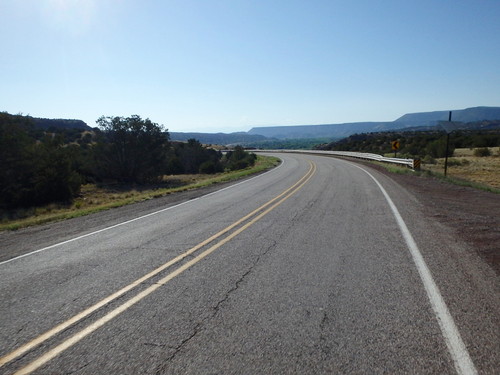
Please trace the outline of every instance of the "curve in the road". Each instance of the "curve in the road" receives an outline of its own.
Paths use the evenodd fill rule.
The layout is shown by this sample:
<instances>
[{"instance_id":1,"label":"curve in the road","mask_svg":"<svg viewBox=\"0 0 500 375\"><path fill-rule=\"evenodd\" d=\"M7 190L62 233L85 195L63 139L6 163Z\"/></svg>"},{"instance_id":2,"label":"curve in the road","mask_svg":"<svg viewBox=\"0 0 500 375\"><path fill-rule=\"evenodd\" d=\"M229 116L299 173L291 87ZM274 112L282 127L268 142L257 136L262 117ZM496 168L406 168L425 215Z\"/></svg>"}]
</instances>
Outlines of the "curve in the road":
<instances>
[{"instance_id":1,"label":"curve in the road","mask_svg":"<svg viewBox=\"0 0 500 375\"><path fill-rule=\"evenodd\" d=\"M0 358L0 367L8 363L63 331L94 312L166 269L178 263L190 255L206 246L243 223L245 224L191 260L175 270L145 290L136 295L98 320L49 351L15 373L16 375L29 374L37 369L105 324L134 305L183 272L188 269L247 229L296 193L312 178L316 170L316 165L310 161L310 167L307 173L293 185L272 199L219 232L137 280L69 319L12 352ZM165 211L161 210L152 214ZM124 223L135 221L131 220Z\"/></svg>"},{"instance_id":2,"label":"curve in the road","mask_svg":"<svg viewBox=\"0 0 500 375\"><path fill-rule=\"evenodd\" d=\"M113 225L79 236L38 249L0 262L0 266L4 264L12 262L22 258L55 248L66 244L86 238L103 232L135 222L177 208L186 204L192 203L201 198L206 198L212 195L221 193L226 190L234 188L241 184L246 183L256 178L258 178L279 168L283 165L283 160L277 167L266 172L240 182L210 193L206 194L201 197L194 198L163 209L152 212L148 214L139 216L132 219L121 222L117 224Z\"/></svg>"}]
</instances>

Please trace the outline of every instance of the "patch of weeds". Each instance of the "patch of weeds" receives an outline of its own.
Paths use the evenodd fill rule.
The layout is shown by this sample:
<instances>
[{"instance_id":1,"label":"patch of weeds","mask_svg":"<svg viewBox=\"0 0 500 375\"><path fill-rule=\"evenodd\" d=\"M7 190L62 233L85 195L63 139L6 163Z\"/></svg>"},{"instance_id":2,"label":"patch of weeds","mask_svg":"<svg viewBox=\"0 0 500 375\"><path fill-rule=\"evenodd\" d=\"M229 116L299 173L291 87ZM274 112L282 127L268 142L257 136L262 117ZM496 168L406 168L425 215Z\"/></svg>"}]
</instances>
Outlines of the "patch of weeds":
<instances>
[{"instance_id":1,"label":"patch of weeds","mask_svg":"<svg viewBox=\"0 0 500 375\"><path fill-rule=\"evenodd\" d=\"M392 173L401 174L414 174L417 172L412 169L408 167L389 164L373 161L372 164L378 165L384 168L388 171Z\"/></svg>"},{"instance_id":2,"label":"patch of weeds","mask_svg":"<svg viewBox=\"0 0 500 375\"><path fill-rule=\"evenodd\" d=\"M452 158L448 159L448 166L466 166L470 164L470 161L466 159L463 159Z\"/></svg>"}]
</instances>

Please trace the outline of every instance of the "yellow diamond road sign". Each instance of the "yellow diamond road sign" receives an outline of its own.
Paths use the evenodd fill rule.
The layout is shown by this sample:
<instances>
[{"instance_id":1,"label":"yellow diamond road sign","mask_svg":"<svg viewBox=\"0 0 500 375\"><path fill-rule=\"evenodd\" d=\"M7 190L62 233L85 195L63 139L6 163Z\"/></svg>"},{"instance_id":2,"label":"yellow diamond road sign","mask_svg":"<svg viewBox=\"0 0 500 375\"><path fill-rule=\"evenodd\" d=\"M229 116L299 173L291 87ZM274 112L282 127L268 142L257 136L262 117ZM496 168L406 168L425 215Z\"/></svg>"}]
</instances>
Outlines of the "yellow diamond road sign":
<instances>
[{"instance_id":1,"label":"yellow diamond road sign","mask_svg":"<svg viewBox=\"0 0 500 375\"><path fill-rule=\"evenodd\" d=\"M392 150L397 151L395 150L399 150L400 146L400 142L398 141L393 141L391 142L392 148Z\"/></svg>"}]
</instances>

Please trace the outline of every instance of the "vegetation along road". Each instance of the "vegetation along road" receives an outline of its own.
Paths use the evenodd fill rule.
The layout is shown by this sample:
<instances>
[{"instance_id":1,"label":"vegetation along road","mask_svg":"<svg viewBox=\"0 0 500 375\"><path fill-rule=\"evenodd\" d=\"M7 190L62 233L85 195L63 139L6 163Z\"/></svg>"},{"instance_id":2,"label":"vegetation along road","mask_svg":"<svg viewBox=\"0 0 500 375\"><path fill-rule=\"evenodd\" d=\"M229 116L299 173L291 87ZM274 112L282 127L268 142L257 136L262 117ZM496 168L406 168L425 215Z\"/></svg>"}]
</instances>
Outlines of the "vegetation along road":
<instances>
[{"instance_id":1,"label":"vegetation along road","mask_svg":"<svg viewBox=\"0 0 500 375\"><path fill-rule=\"evenodd\" d=\"M12 256L0 262L0 373L73 374L119 373L126 374L380 373L493 374L500 368L500 296L497 272L465 241L448 231L425 210L410 190L377 169L343 160L318 156L283 154L281 166L268 172L202 196L179 196L176 202L159 199L68 221L0 235L0 248Z\"/></svg>"}]
</instances>

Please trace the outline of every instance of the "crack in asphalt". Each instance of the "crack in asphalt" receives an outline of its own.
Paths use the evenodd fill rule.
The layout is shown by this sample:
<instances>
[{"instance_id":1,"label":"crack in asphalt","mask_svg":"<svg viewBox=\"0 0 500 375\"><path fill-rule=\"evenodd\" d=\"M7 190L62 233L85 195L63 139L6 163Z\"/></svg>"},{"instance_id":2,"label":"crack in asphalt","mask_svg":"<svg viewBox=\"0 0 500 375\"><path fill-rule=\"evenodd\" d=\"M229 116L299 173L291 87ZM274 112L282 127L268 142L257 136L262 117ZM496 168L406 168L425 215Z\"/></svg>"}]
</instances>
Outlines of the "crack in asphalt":
<instances>
[{"instance_id":1,"label":"crack in asphalt","mask_svg":"<svg viewBox=\"0 0 500 375\"><path fill-rule=\"evenodd\" d=\"M72 371L66 372L65 375L69 375L74 374L82 370L90 364L90 362L88 362L84 364L76 369Z\"/></svg>"},{"instance_id":2,"label":"crack in asphalt","mask_svg":"<svg viewBox=\"0 0 500 375\"><path fill-rule=\"evenodd\" d=\"M176 347L166 344L162 344L146 342L141 343L146 346L150 346L154 347L165 348L175 349Z\"/></svg>"},{"instance_id":3,"label":"crack in asphalt","mask_svg":"<svg viewBox=\"0 0 500 375\"><path fill-rule=\"evenodd\" d=\"M325 336L324 332L326 328L326 326L330 324L328 315L327 311L323 311L323 316L319 325L320 331L319 344L321 352L326 356L330 355L332 348L331 341Z\"/></svg>"},{"instance_id":4,"label":"crack in asphalt","mask_svg":"<svg viewBox=\"0 0 500 375\"><path fill-rule=\"evenodd\" d=\"M273 240L271 244L264 251L257 255L255 259L251 265L235 283L233 287L227 291L225 295L212 308L212 313L201 320L201 321L196 324L191 335L186 338L175 348L173 353L165 360L165 364L161 365L159 369L154 374L159 375L166 372L166 367L195 336L203 330L205 323L214 318L220 310L222 305L229 299L231 295L239 289L241 284L254 269L263 257L268 254L271 250L277 246L278 241ZM165 347L169 347L166 344Z\"/></svg>"}]
</instances>

